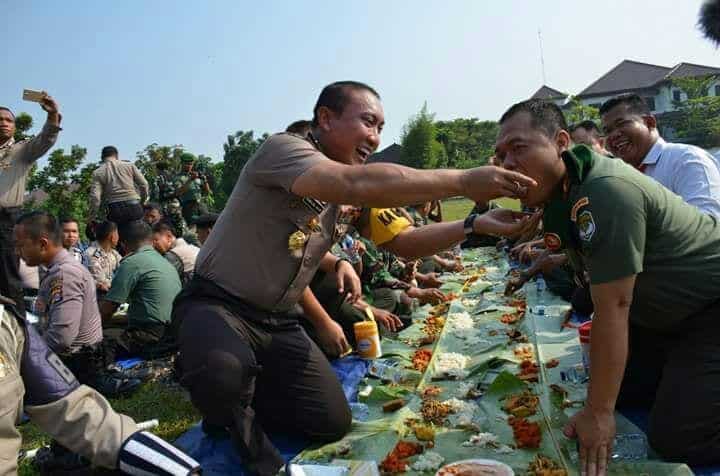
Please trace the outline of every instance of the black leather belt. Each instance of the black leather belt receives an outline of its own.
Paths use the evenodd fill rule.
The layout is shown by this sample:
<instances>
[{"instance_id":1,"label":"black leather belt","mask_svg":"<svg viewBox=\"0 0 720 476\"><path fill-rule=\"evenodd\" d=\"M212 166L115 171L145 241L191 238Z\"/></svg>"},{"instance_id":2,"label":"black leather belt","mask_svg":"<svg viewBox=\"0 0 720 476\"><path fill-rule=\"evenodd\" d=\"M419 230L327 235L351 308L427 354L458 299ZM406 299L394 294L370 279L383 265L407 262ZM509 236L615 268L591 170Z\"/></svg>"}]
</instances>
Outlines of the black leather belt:
<instances>
[{"instance_id":1,"label":"black leather belt","mask_svg":"<svg viewBox=\"0 0 720 476\"><path fill-rule=\"evenodd\" d=\"M109 203L108 206L112 206L131 205L140 205L140 201L138 200L127 200L125 201L121 201Z\"/></svg>"}]
</instances>

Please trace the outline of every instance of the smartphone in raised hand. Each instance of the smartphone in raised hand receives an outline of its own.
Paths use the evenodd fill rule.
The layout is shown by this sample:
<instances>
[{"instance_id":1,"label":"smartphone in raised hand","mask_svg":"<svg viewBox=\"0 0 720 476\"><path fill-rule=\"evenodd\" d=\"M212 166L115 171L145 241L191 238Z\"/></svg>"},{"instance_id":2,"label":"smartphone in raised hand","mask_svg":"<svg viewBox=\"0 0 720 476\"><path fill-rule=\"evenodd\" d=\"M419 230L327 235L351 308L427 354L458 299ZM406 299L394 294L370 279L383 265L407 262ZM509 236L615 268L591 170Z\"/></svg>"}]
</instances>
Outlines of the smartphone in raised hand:
<instances>
[{"instance_id":1,"label":"smartphone in raised hand","mask_svg":"<svg viewBox=\"0 0 720 476\"><path fill-rule=\"evenodd\" d=\"M46 96L45 92L27 89L23 89L23 100L33 102L42 103Z\"/></svg>"}]
</instances>

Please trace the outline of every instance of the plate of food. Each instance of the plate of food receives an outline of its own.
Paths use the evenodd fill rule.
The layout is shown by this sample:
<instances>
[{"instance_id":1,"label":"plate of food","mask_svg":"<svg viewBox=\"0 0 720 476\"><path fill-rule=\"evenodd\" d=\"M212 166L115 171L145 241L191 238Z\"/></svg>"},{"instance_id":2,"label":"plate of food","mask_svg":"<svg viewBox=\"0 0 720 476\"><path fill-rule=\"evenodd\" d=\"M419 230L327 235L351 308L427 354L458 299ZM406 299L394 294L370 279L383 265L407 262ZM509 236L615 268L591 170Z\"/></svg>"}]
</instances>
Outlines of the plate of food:
<instances>
[{"instance_id":1,"label":"plate of food","mask_svg":"<svg viewBox=\"0 0 720 476\"><path fill-rule=\"evenodd\" d=\"M435 476L514 476L513 470L507 465L499 461L487 459L469 459L454 462L441 467L437 472Z\"/></svg>"}]
</instances>

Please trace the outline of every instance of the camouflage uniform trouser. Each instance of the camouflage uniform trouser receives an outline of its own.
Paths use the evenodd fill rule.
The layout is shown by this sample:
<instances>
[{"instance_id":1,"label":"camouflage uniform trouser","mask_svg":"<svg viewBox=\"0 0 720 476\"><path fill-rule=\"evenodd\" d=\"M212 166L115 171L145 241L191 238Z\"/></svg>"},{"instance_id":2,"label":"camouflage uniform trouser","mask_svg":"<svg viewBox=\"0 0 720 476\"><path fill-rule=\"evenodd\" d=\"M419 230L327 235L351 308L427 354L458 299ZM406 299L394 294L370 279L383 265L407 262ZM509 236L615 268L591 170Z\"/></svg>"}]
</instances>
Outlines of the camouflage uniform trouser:
<instances>
[{"instance_id":1,"label":"camouflage uniform trouser","mask_svg":"<svg viewBox=\"0 0 720 476\"><path fill-rule=\"evenodd\" d=\"M141 328L110 328L104 330L104 336L111 349L113 361L119 358L140 357L147 359L152 359L172 352L176 346L169 338L168 326L161 324L151 325Z\"/></svg>"},{"instance_id":2,"label":"camouflage uniform trouser","mask_svg":"<svg viewBox=\"0 0 720 476\"><path fill-rule=\"evenodd\" d=\"M182 204L182 215L185 220L186 224L191 224L200 216L204 214L208 213L207 206L206 208L205 204L199 201L190 201Z\"/></svg>"}]
</instances>

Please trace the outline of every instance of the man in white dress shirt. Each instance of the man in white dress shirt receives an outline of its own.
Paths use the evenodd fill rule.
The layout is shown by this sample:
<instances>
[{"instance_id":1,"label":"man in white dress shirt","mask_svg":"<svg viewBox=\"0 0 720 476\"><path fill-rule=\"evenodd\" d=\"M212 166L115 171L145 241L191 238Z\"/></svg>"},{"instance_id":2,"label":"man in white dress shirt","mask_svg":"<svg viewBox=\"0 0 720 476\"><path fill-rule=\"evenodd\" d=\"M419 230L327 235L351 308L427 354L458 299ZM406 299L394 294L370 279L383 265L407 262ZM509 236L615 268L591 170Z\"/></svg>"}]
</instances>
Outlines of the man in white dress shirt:
<instances>
[{"instance_id":1,"label":"man in white dress shirt","mask_svg":"<svg viewBox=\"0 0 720 476\"><path fill-rule=\"evenodd\" d=\"M657 181L692 205L707 214L720 218L720 167L715 158L703 149L692 145L666 142L659 135L655 118L642 98L634 94L627 94L610 99L601 106L600 111L608 151Z\"/></svg>"}]
</instances>

